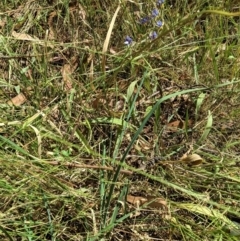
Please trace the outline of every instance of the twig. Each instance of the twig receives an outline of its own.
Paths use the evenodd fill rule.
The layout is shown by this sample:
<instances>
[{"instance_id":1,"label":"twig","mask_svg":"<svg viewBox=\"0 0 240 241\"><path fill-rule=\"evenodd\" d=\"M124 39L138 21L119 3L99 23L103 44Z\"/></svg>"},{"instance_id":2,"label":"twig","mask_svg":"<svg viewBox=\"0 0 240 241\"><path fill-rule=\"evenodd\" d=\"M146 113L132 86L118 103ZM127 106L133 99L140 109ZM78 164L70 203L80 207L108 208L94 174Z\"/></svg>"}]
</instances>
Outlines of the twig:
<instances>
[{"instance_id":1,"label":"twig","mask_svg":"<svg viewBox=\"0 0 240 241\"><path fill-rule=\"evenodd\" d=\"M68 163L62 163L58 161L51 161L49 162L45 162L51 165L55 165L55 166L59 165L67 167L82 168L94 169L98 169L110 171L114 171L115 169L112 167L103 166L93 165L80 164L72 163L66 162ZM123 170L120 170L121 173L129 175L132 175L133 173L134 172L130 171L122 169Z\"/></svg>"}]
</instances>

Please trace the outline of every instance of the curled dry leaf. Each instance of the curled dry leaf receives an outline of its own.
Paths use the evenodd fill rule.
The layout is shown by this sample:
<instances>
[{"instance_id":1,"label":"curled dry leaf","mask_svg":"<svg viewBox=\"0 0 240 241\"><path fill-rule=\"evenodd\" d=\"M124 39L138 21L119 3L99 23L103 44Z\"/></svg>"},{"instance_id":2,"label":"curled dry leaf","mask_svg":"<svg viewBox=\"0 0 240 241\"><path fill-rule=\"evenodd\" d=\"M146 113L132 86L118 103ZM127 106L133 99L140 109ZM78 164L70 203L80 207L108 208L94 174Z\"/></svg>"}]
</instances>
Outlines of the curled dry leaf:
<instances>
[{"instance_id":1,"label":"curled dry leaf","mask_svg":"<svg viewBox=\"0 0 240 241\"><path fill-rule=\"evenodd\" d=\"M184 156L180 159L180 163L181 162L188 165L193 166L200 165L203 161L203 159L197 154L191 154L193 155Z\"/></svg>"},{"instance_id":2,"label":"curled dry leaf","mask_svg":"<svg viewBox=\"0 0 240 241\"><path fill-rule=\"evenodd\" d=\"M145 197L137 196L127 195L127 202L128 202L138 207L145 204L149 207L154 208L160 208L167 207L167 203L164 199L160 198L152 197Z\"/></svg>"},{"instance_id":3,"label":"curled dry leaf","mask_svg":"<svg viewBox=\"0 0 240 241\"><path fill-rule=\"evenodd\" d=\"M113 50L115 49L111 47L110 49L110 53L114 55L118 54L117 53L117 51Z\"/></svg>"},{"instance_id":4,"label":"curled dry leaf","mask_svg":"<svg viewBox=\"0 0 240 241\"><path fill-rule=\"evenodd\" d=\"M183 123L179 120L177 120L172 122L171 122L167 124L167 130L173 131L177 131L177 130L182 128L183 127Z\"/></svg>"},{"instance_id":5,"label":"curled dry leaf","mask_svg":"<svg viewBox=\"0 0 240 241\"><path fill-rule=\"evenodd\" d=\"M169 219L171 218L171 214L169 208L168 208L166 200L164 200L164 199L151 196L145 197L137 196L127 195L127 202L135 206L136 210L134 214L131 216L134 217L138 216L142 213L141 212L140 206L145 205L145 207L149 207L155 209L157 209L159 214L165 219Z\"/></svg>"},{"instance_id":6,"label":"curled dry leaf","mask_svg":"<svg viewBox=\"0 0 240 241\"><path fill-rule=\"evenodd\" d=\"M186 127L186 123L188 127L189 126L192 126L193 122L192 120L185 121L175 120L177 121L173 121L167 124L167 130L175 132L176 131L179 129L187 128Z\"/></svg>"},{"instance_id":7,"label":"curled dry leaf","mask_svg":"<svg viewBox=\"0 0 240 241\"><path fill-rule=\"evenodd\" d=\"M26 102L26 98L24 94L21 93L19 94L18 95L14 97L6 103L10 104L9 105L19 106Z\"/></svg>"}]
</instances>

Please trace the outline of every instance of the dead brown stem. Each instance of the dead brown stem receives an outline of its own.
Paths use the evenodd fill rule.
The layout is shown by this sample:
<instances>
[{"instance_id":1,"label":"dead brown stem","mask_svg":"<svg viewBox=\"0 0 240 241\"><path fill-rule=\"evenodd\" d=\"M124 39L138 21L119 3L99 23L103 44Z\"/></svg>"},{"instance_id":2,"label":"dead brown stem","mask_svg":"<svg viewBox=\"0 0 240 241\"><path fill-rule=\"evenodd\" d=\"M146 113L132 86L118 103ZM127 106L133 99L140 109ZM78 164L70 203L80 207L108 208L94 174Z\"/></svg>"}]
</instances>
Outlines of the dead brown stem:
<instances>
[{"instance_id":1,"label":"dead brown stem","mask_svg":"<svg viewBox=\"0 0 240 241\"><path fill-rule=\"evenodd\" d=\"M94 169L98 169L110 171L114 171L115 169L112 167L103 166L93 165L80 164L72 163L66 162L68 163L62 163L58 161L49 161L51 162L46 162L51 165L56 165L74 168L81 168ZM126 174L128 175L132 175L133 173L134 172L122 169L121 171L120 169L120 173Z\"/></svg>"}]
</instances>

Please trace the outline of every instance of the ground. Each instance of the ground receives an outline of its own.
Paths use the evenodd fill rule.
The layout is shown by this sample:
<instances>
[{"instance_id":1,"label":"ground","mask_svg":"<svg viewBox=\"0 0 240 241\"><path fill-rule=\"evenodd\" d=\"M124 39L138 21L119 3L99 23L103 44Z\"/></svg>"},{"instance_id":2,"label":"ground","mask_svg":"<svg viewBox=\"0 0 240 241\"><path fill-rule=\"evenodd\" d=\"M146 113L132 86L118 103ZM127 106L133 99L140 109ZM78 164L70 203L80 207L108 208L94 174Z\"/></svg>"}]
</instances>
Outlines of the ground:
<instances>
[{"instance_id":1,"label":"ground","mask_svg":"<svg viewBox=\"0 0 240 241\"><path fill-rule=\"evenodd\" d=\"M53 0L5 0L0 5L0 116L0 240L133 240L239 240L240 233L239 172L240 107L239 102L240 76L240 10L237 1L166 1L155 1Z\"/></svg>"}]
</instances>

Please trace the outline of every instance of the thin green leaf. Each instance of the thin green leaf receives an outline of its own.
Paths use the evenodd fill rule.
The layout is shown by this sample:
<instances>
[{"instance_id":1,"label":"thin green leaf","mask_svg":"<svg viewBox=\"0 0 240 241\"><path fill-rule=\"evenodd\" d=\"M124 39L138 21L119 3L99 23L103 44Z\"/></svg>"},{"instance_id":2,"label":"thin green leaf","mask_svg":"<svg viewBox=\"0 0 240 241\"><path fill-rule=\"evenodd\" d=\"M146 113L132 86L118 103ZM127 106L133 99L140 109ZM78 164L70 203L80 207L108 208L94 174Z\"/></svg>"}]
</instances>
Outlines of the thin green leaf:
<instances>
[{"instance_id":1,"label":"thin green leaf","mask_svg":"<svg viewBox=\"0 0 240 241\"><path fill-rule=\"evenodd\" d=\"M201 108L203 101L205 97L205 93L201 93L198 97L196 105L195 116L196 122L198 120L200 108Z\"/></svg>"},{"instance_id":2,"label":"thin green leaf","mask_svg":"<svg viewBox=\"0 0 240 241\"><path fill-rule=\"evenodd\" d=\"M138 81L139 80L136 80L132 82L129 86L127 90L127 102L129 103L130 102L134 92L135 87Z\"/></svg>"},{"instance_id":3,"label":"thin green leaf","mask_svg":"<svg viewBox=\"0 0 240 241\"><path fill-rule=\"evenodd\" d=\"M206 140L211 130L213 122L213 118L211 112L209 111L207 123L203 133L198 142L199 144Z\"/></svg>"},{"instance_id":4,"label":"thin green leaf","mask_svg":"<svg viewBox=\"0 0 240 241\"><path fill-rule=\"evenodd\" d=\"M26 156L33 158L33 159L38 160L38 158L30 154L22 148L10 140L6 138L1 135L0 136L0 140L2 140L2 143L0 143L0 147L5 144L10 145L8 146L15 150Z\"/></svg>"}]
</instances>

